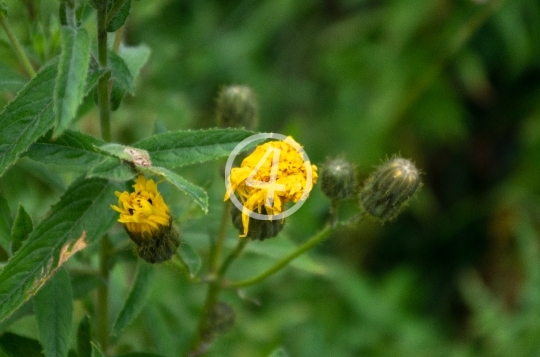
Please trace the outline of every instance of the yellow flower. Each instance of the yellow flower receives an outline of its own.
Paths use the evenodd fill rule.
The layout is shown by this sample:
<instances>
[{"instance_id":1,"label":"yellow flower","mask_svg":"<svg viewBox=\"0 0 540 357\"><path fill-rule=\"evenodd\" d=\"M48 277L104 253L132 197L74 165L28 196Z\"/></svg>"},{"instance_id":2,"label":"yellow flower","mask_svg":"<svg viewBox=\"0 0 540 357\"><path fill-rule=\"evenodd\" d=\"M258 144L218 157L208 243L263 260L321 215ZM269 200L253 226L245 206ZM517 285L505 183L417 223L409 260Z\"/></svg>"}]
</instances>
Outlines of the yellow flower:
<instances>
[{"instance_id":1,"label":"yellow flower","mask_svg":"<svg viewBox=\"0 0 540 357\"><path fill-rule=\"evenodd\" d=\"M170 225L170 210L157 190L157 185L152 179L148 180L144 176L139 175L133 187L135 192L114 192L118 199L118 206L111 205L112 209L120 213L119 222L124 224L128 232L144 238L149 238L159 232L161 227Z\"/></svg>"},{"instance_id":2,"label":"yellow flower","mask_svg":"<svg viewBox=\"0 0 540 357\"><path fill-rule=\"evenodd\" d=\"M307 185L307 175L303 157L293 146L300 146L290 137L283 141L271 141L258 146L251 154L242 161L241 167L232 169L229 178L229 184L224 199L225 201L236 191L244 207L242 214L243 234L239 237L247 237L249 222L249 210L261 213L264 206L267 215L276 215L282 212L286 203L290 201L297 202L308 194L310 189L317 182L317 167L312 165L311 185Z\"/></svg>"}]
</instances>

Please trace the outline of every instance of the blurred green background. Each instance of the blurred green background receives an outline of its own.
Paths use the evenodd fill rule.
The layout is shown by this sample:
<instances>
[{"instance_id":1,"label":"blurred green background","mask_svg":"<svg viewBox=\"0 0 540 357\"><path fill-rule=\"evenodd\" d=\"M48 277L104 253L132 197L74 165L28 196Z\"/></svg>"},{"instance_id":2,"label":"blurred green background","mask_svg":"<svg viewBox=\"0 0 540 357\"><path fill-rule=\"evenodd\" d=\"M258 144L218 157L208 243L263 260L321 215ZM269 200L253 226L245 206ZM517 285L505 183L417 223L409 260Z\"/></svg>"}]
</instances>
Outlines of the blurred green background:
<instances>
[{"instance_id":1,"label":"blurred green background","mask_svg":"<svg viewBox=\"0 0 540 357\"><path fill-rule=\"evenodd\" d=\"M260 131L291 135L304 146L313 163L322 164L327 157L343 156L356 164L362 180L386 157L396 153L413 160L424 174L422 191L397 220L384 226L367 219L355 229L341 231L310 254L313 260L291 267L255 287L243 290L244 299L229 291L222 297L236 309L237 325L214 345L208 356L266 356L281 345L290 356L540 356L540 348L540 58L540 2L535 0L268 0L194 1L155 0L134 2L125 31L125 45L146 45L153 51L137 82L136 96L125 99L119 110L113 113L113 140L130 144L160 130L215 127L215 98L222 85L241 84L252 86L260 102ZM192 335L204 296L204 287L190 285L168 269L160 266L149 305L118 341L118 351L136 349L175 357ZM12 212L21 201L36 219L44 215L49 204L55 201L66 184L49 169L23 160L0 179L0 193L10 199ZM9 18L35 63L43 63L57 52L57 1L9 1ZM182 236L203 254L220 214L223 186L214 165L186 169L180 172L210 190L212 207L207 218L193 211L180 194L172 208L180 217ZM328 214L329 202L317 187L303 208L287 220L285 236L301 243L321 228ZM133 258L126 258L112 271L115 285L111 300L113 314L120 309L133 273ZM245 276L267 263L265 243L253 242L254 247L233 269L232 276ZM97 112L93 108L75 126L84 132L99 135ZM2 32L1 65L18 67ZM32 317L27 317L11 327L20 334L32 335ZM350 214L357 202L346 202L343 213ZM95 24L90 12L84 26L91 29ZM126 238L120 227L115 227L118 240ZM82 299L79 317L90 302ZM5 104L11 97L6 91L0 100ZM229 243L234 245L235 233L231 227Z\"/></svg>"}]
</instances>

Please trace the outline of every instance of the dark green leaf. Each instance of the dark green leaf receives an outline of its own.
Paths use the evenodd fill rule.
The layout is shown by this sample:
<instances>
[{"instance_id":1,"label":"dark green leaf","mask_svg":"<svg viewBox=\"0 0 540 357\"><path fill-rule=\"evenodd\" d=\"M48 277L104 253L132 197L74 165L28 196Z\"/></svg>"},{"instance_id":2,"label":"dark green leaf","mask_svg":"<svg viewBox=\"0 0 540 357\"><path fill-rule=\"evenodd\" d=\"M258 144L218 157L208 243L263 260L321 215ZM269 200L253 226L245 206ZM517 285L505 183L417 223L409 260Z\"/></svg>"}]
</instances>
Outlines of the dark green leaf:
<instances>
[{"instance_id":1,"label":"dark green leaf","mask_svg":"<svg viewBox=\"0 0 540 357\"><path fill-rule=\"evenodd\" d=\"M130 93L133 94L134 90L133 76L132 75L124 60L117 54L113 51L108 51L108 59L112 74L113 85L111 95L111 109L116 110L119 106L121 101L126 93Z\"/></svg>"},{"instance_id":2,"label":"dark green leaf","mask_svg":"<svg viewBox=\"0 0 540 357\"><path fill-rule=\"evenodd\" d=\"M108 157L100 163L93 167L91 171L88 173L87 177L92 178L90 177L104 178L109 180L118 181L126 181L132 179L135 175L128 166L122 163L121 160L115 157Z\"/></svg>"},{"instance_id":3,"label":"dark green leaf","mask_svg":"<svg viewBox=\"0 0 540 357\"><path fill-rule=\"evenodd\" d=\"M201 259L199 255L193 248L193 247L185 242L181 242L180 248L178 252L180 255L182 260L188 268L191 276L195 276L199 270L201 266Z\"/></svg>"},{"instance_id":4,"label":"dark green leaf","mask_svg":"<svg viewBox=\"0 0 540 357\"><path fill-rule=\"evenodd\" d=\"M172 171L161 167L152 166L150 167L138 167L143 172L159 175L179 189L190 196L203 210L206 214L208 211L208 196L205 190L193 184L189 181L185 179L181 176Z\"/></svg>"},{"instance_id":5,"label":"dark green leaf","mask_svg":"<svg viewBox=\"0 0 540 357\"><path fill-rule=\"evenodd\" d=\"M140 259L138 260L136 276L129 294L115 322L113 330L115 334L118 334L122 329L126 327L139 315L147 301L151 287L152 279L154 271L152 266Z\"/></svg>"},{"instance_id":6,"label":"dark green leaf","mask_svg":"<svg viewBox=\"0 0 540 357\"><path fill-rule=\"evenodd\" d=\"M90 56L90 40L88 34L84 28L76 29L64 26L61 29L62 51L58 68L58 73L54 93L55 128L53 137L58 137L69 125L75 117L78 108L84 96L84 86L88 71Z\"/></svg>"},{"instance_id":7,"label":"dark green leaf","mask_svg":"<svg viewBox=\"0 0 540 357\"><path fill-rule=\"evenodd\" d=\"M35 140L44 134L53 126L54 116L52 99L57 69L56 63L47 66L40 70L34 78L24 87L16 98L8 104L0 115L0 175L2 175L7 168L13 164L20 154L24 152Z\"/></svg>"},{"instance_id":8,"label":"dark green leaf","mask_svg":"<svg viewBox=\"0 0 540 357\"><path fill-rule=\"evenodd\" d=\"M126 0L110 21L107 26L107 32L114 32L120 28L125 22L130 12L131 0ZM121 0L114 0L109 2L112 8L116 2Z\"/></svg>"},{"instance_id":9,"label":"dark green leaf","mask_svg":"<svg viewBox=\"0 0 540 357\"><path fill-rule=\"evenodd\" d=\"M43 354L41 352L41 347L38 341L25 337L20 336L12 333L6 332L0 336L0 349L6 354L10 357L43 357Z\"/></svg>"},{"instance_id":10,"label":"dark green leaf","mask_svg":"<svg viewBox=\"0 0 540 357\"><path fill-rule=\"evenodd\" d=\"M23 87L27 80L19 73L6 66L6 65L0 62L0 91L5 91L11 93L16 93Z\"/></svg>"},{"instance_id":11,"label":"dark green leaf","mask_svg":"<svg viewBox=\"0 0 540 357\"><path fill-rule=\"evenodd\" d=\"M105 144L103 141L92 136L78 132L67 130L62 136L53 141L50 133L33 144L24 155L34 160L48 164L55 164L71 170L82 171L87 171L89 167L95 166L109 157L95 147Z\"/></svg>"},{"instance_id":12,"label":"dark green leaf","mask_svg":"<svg viewBox=\"0 0 540 357\"><path fill-rule=\"evenodd\" d=\"M106 69L100 69L98 65L95 61L91 61L89 67L88 75L86 80L85 89L84 88L85 95L88 95L92 89L96 86L99 80L107 71Z\"/></svg>"},{"instance_id":13,"label":"dark green leaf","mask_svg":"<svg viewBox=\"0 0 540 357\"><path fill-rule=\"evenodd\" d=\"M110 204L115 200L114 192L121 188L116 184L100 179L79 179L66 191L58 203L53 206L47 218L38 224L17 253L0 272L0 320L12 313L16 308L35 294L60 266L76 252L91 244L106 232L113 224L116 218L110 208Z\"/></svg>"},{"instance_id":14,"label":"dark green leaf","mask_svg":"<svg viewBox=\"0 0 540 357\"><path fill-rule=\"evenodd\" d=\"M46 357L63 357L67 356L69 349L71 337L73 308L73 303L71 286L69 277L65 269L62 266L54 275L33 298L34 308L39 329L40 339L42 343L44 353Z\"/></svg>"},{"instance_id":15,"label":"dark green leaf","mask_svg":"<svg viewBox=\"0 0 540 357\"><path fill-rule=\"evenodd\" d=\"M211 129L207 130L185 131L171 132L163 134L158 134L134 144L134 146L147 150L150 154L153 165L174 168L216 159L228 156L238 143L256 133L240 129Z\"/></svg>"},{"instance_id":16,"label":"dark green leaf","mask_svg":"<svg viewBox=\"0 0 540 357\"><path fill-rule=\"evenodd\" d=\"M102 351L99 348L94 342L91 342L92 350L92 357L104 357L104 355Z\"/></svg>"},{"instance_id":17,"label":"dark green leaf","mask_svg":"<svg viewBox=\"0 0 540 357\"><path fill-rule=\"evenodd\" d=\"M11 250L13 255L20 248L23 242L33 230L33 223L31 218L25 210L21 203L19 205L18 212L14 223L12 227L11 238Z\"/></svg>"},{"instance_id":18,"label":"dark green leaf","mask_svg":"<svg viewBox=\"0 0 540 357\"><path fill-rule=\"evenodd\" d=\"M0 245L7 253L11 238L10 240L11 234L11 228L13 224L13 220L10 211L8 203L4 197L0 196Z\"/></svg>"},{"instance_id":19,"label":"dark green leaf","mask_svg":"<svg viewBox=\"0 0 540 357\"><path fill-rule=\"evenodd\" d=\"M91 334L91 328L89 319L86 314L81 321L78 327L77 334L77 351L78 357L92 357Z\"/></svg>"}]
</instances>

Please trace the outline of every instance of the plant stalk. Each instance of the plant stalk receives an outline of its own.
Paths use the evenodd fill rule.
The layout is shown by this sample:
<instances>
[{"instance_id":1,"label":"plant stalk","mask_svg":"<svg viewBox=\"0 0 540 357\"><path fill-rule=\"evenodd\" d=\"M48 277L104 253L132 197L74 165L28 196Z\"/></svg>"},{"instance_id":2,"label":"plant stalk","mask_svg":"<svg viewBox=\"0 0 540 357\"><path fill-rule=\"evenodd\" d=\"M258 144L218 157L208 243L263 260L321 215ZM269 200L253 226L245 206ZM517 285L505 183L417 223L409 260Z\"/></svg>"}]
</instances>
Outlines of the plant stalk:
<instances>
[{"instance_id":1,"label":"plant stalk","mask_svg":"<svg viewBox=\"0 0 540 357\"><path fill-rule=\"evenodd\" d=\"M113 5L109 11L106 17L106 23L105 28L107 27L110 22L121 8L127 0L117 0Z\"/></svg>"},{"instance_id":2,"label":"plant stalk","mask_svg":"<svg viewBox=\"0 0 540 357\"><path fill-rule=\"evenodd\" d=\"M20 43L11 28L4 13L0 12L0 24L4 29L8 37L12 47L15 53L21 62L25 70L32 79L36 74Z\"/></svg>"}]
</instances>

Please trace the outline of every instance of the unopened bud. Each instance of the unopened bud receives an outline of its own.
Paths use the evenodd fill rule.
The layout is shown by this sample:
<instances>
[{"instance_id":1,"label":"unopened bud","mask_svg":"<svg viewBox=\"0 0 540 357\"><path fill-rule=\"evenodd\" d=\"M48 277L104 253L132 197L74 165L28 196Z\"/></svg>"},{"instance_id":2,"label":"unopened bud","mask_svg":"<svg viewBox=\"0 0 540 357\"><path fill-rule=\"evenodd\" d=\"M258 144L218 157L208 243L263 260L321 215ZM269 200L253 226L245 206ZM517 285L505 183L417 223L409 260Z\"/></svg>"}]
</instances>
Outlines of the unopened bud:
<instances>
[{"instance_id":1,"label":"unopened bud","mask_svg":"<svg viewBox=\"0 0 540 357\"><path fill-rule=\"evenodd\" d=\"M277 236L282 229L284 225L284 219L264 220L259 220L254 218L250 218L249 223L248 230L246 238L254 240L263 240ZM242 212L233 205L231 209L232 222L234 226L241 234L244 233L244 229L242 219ZM266 208L263 206L261 214L266 214Z\"/></svg>"},{"instance_id":2,"label":"unopened bud","mask_svg":"<svg viewBox=\"0 0 540 357\"><path fill-rule=\"evenodd\" d=\"M366 211L373 216L380 218L383 222L391 220L397 216L417 190L421 186L420 173L411 161L397 157L386 162L370 175L366 181L360 195L361 202Z\"/></svg>"},{"instance_id":3,"label":"unopened bud","mask_svg":"<svg viewBox=\"0 0 540 357\"><path fill-rule=\"evenodd\" d=\"M320 174L321 184L321 189L326 196L331 199L344 199L351 197L355 189L357 180L354 166L344 159L338 158L339 159L328 160L321 168Z\"/></svg>"},{"instance_id":4,"label":"unopened bud","mask_svg":"<svg viewBox=\"0 0 540 357\"><path fill-rule=\"evenodd\" d=\"M137 254L148 263L160 263L171 259L176 252L180 242L179 234L174 227L171 219L168 226L161 226L158 232L153 234L136 232L132 232L126 229L126 231L132 240L136 245L135 249Z\"/></svg>"},{"instance_id":5,"label":"unopened bud","mask_svg":"<svg viewBox=\"0 0 540 357\"><path fill-rule=\"evenodd\" d=\"M217 118L218 126L223 128L230 127L243 127L247 129L255 129L258 124L258 103L254 92L248 86L226 86L220 92L217 101Z\"/></svg>"}]
</instances>

